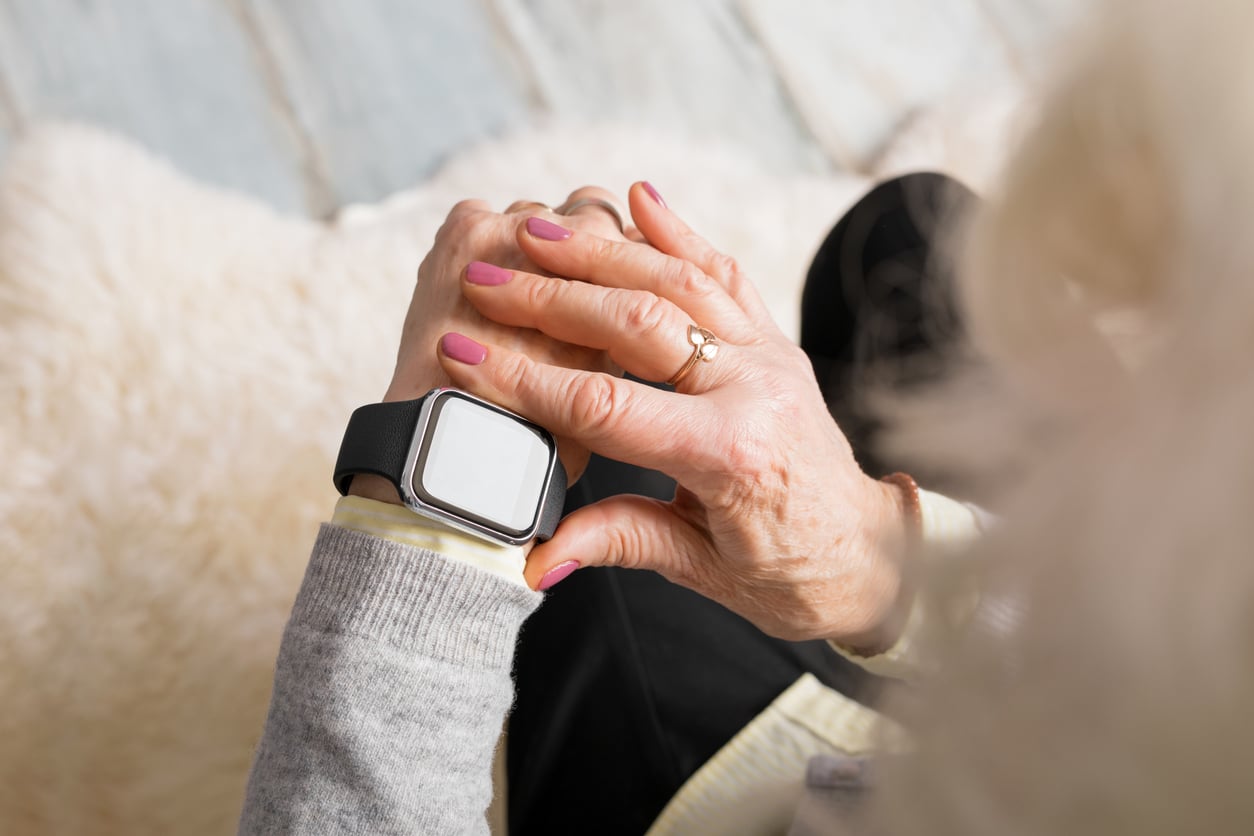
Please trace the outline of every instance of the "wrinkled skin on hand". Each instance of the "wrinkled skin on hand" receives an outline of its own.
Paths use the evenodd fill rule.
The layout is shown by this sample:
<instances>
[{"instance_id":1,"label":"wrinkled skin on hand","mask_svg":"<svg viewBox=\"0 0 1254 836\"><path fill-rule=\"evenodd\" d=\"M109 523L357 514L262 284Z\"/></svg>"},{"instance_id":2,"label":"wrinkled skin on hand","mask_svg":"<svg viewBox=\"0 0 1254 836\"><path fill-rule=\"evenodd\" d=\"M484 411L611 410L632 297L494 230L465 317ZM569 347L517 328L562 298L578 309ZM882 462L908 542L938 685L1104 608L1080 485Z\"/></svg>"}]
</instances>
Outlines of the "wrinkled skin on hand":
<instances>
[{"instance_id":1,"label":"wrinkled skin on hand","mask_svg":"<svg viewBox=\"0 0 1254 836\"><path fill-rule=\"evenodd\" d=\"M651 569L729 607L772 635L790 639L831 638L856 648L886 648L899 632L909 605L902 593L905 552L904 498L896 489L863 474L825 404L807 357L780 331L735 261L712 248L656 199L644 183L630 193L632 215L643 240L629 241L569 225L572 235L556 241L518 229L517 244L541 271L513 267L507 281L486 285L463 280L463 294L494 325L463 333L481 344L473 359L440 353L438 360L455 385L526 416L582 449L667 473L680 485L672 502L620 495L578 510L563 521L554 538L532 550L525 573L530 584L543 589L577 566L606 565ZM668 381L693 353L687 330L694 323L710 329L721 341L715 359L697 363L672 392L654 389L577 362L554 362L518 344L519 333L539 333L607 355L618 366L645 380ZM566 361L588 358L559 354Z\"/></svg>"},{"instance_id":2,"label":"wrinkled skin on hand","mask_svg":"<svg viewBox=\"0 0 1254 836\"><path fill-rule=\"evenodd\" d=\"M383 400L391 401L416 399L435 387L454 385L437 358L436 345L443 333L458 330L547 363L573 369L593 369L612 374L621 373L602 351L553 339L542 332L500 324L481 315L461 293L461 280L470 262L481 261L515 269L536 271L540 269L516 243L527 217L542 217L613 240L627 240L605 210L588 206L571 215L558 216L535 203L519 201L502 213L493 211L484 201L468 200L455 204L437 234L432 248L419 267L416 284L404 324L395 371ZM587 448L571 438L558 438L560 454L572 482L583 472L589 457ZM357 478L355 493L384 494L378 497L396 501L395 491L383 481ZM586 187L576 190L558 210L584 197L614 200L604 189ZM374 490L366 491L357 482L373 482Z\"/></svg>"}]
</instances>

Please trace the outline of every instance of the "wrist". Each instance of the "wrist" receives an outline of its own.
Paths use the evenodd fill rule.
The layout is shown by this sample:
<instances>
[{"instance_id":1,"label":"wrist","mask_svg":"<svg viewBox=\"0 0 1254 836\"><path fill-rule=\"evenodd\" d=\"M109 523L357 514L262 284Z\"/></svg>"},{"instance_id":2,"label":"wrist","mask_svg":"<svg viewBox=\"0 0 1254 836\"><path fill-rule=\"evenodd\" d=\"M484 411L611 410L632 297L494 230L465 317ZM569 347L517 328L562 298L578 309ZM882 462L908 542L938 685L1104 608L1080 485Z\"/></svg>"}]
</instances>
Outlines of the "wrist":
<instances>
[{"instance_id":1,"label":"wrist","mask_svg":"<svg viewBox=\"0 0 1254 836\"><path fill-rule=\"evenodd\" d=\"M519 546L534 539L547 540L554 535L566 496L567 474L558 459L555 439L548 431L518 415L461 390L445 387L409 401L373 403L356 408L350 416L334 467L334 483L344 495L406 507L413 512L496 545Z\"/></svg>"},{"instance_id":2,"label":"wrist","mask_svg":"<svg viewBox=\"0 0 1254 836\"><path fill-rule=\"evenodd\" d=\"M909 564L921 541L921 515L918 486L911 477L899 472L878 480L868 480L873 511L867 515L874 529L872 536L876 583L868 585L867 628L839 639L838 643L856 655L866 657L878 655L893 647L901 637L913 606L915 596Z\"/></svg>"},{"instance_id":3,"label":"wrist","mask_svg":"<svg viewBox=\"0 0 1254 836\"><path fill-rule=\"evenodd\" d=\"M397 505L403 504L396 488L387 478L373 474L362 473L353 477L348 492L349 496L356 496Z\"/></svg>"}]
</instances>

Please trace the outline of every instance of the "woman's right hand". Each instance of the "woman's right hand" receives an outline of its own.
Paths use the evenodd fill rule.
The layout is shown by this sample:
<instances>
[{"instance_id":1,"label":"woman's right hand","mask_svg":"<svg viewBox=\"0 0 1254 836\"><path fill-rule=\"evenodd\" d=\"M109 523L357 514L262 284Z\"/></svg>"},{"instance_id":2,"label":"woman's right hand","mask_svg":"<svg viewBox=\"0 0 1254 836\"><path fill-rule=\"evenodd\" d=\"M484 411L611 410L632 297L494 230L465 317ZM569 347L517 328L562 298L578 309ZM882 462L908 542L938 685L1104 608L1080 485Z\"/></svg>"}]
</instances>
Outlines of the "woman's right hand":
<instances>
[{"instance_id":1,"label":"woman's right hand","mask_svg":"<svg viewBox=\"0 0 1254 836\"><path fill-rule=\"evenodd\" d=\"M532 550L526 572L531 585L544 589L579 566L608 565L652 569L725 605L774 635L790 639L831 638L858 649L890 645L903 620L902 571L905 535L903 498L896 489L863 474L824 402L806 355L781 332L734 261L713 249L663 206L642 183L629 193L633 218L647 243L611 239L573 228L565 238L520 225L517 242L529 259L558 278L512 269L506 282L489 285L463 281L463 293L480 312L497 323L541 332L563 342L607 351L614 362L641 379L666 381L692 356L688 327L695 323L716 333L721 347L712 362L698 362L671 393L603 373L554 366L502 345L487 344L477 363L441 354L439 360L454 384L509 408L597 453L667 473L680 484L673 502L618 495L568 515L552 540Z\"/></svg>"}]
</instances>

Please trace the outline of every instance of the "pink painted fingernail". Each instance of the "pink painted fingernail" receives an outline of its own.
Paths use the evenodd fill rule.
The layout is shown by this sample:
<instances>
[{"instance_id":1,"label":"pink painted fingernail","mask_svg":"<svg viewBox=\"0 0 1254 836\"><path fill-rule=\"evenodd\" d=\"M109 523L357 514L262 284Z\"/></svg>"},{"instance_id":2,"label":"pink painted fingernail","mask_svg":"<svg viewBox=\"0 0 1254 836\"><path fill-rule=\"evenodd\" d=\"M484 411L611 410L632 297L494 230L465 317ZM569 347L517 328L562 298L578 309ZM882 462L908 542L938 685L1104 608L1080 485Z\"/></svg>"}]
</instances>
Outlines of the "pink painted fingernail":
<instances>
[{"instance_id":1,"label":"pink painted fingernail","mask_svg":"<svg viewBox=\"0 0 1254 836\"><path fill-rule=\"evenodd\" d=\"M526 224L527 231L532 235L543 240L552 241L561 241L570 238L571 231L563 227L538 217L528 217Z\"/></svg>"},{"instance_id":2,"label":"pink painted fingernail","mask_svg":"<svg viewBox=\"0 0 1254 836\"><path fill-rule=\"evenodd\" d=\"M470 365L479 365L486 359L487 351L485 346L465 336L455 333L447 333L440 340L441 351L451 359Z\"/></svg>"},{"instance_id":3,"label":"pink painted fingernail","mask_svg":"<svg viewBox=\"0 0 1254 836\"><path fill-rule=\"evenodd\" d=\"M668 208L666 202L652 184L646 181L642 181L642 187L653 200L663 208Z\"/></svg>"},{"instance_id":4,"label":"pink painted fingernail","mask_svg":"<svg viewBox=\"0 0 1254 836\"><path fill-rule=\"evenodd\" d=\"M486 286L494 286L501 285L510 281L513 275L511 271L481 261L473 261L466 267L466 279L469 283Z\"/></svg>"},{"instance_id":5,"label":"pink painted fingernail","mask_svg":"<svg viewBox=\"0 0 1254 836\"><path fill-rule=\"evenodd\" d=\"M569 560L554 567L543 575L537 587L539 591L543 591L547 590L567 577L580 567L580 563L575 560Z\"/></svg>"}]
</instances>

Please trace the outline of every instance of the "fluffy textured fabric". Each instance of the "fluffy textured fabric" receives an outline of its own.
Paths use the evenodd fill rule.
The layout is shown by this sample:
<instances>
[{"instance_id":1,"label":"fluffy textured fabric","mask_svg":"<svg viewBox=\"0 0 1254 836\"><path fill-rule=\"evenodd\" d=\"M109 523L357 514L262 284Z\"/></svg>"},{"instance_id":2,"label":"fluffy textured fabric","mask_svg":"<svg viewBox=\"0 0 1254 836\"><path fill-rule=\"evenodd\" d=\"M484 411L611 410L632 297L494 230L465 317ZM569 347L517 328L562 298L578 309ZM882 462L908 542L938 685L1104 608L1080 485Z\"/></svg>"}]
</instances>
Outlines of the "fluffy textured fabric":
<instances>
[{"instance_id":1,"label":"fluffy textured fabric","mask_svg":"<svg viewBox=\"0 0 1254 836\"><path fill-rule=\"evenodd\" d=\"M520 197L558 203L571 188L594 181L622 191L635 178L648 177L695 227L743 261L784 326L795 332L800 283L809 257L834 219L866 186L863 178L841 177L781 181L733 150L612 129L547 130L467 151L430 182L375 208L351 207L330 225L282 217L249 199L198 185L123 141L79 126L53 126L35 132L9 154L0 182L0 454L6 476L0 499L0 823L14 833L231 833L267 703L278 640L320 520L329 515L335 495L328 474L350 409L383 394L415 272L449 206L462 197L482 197L501 207ZM959 152L986 172L990 148L946 141L932 133L933 162L962 171ZM908 143L890 159L921 159Z\"/></svg>"},{"instance_id":2,"label":"fluffy textured fabric","mask_svg":"<svg viewBox=\"0 0 1254 836\"><path fill-rule=\"evenodd\" d=\"M1073 59L1044 100L1040 125L1013 156L971 234L960 280L972 337L1008 385L984 400L1014 402L999 414L951 391L945 401L965 407L964 436L1001 434L1015 410L1049 422L1034 444L1020 444L1020 472L999 498L1004 520L972 557L970 578L956 569L919 586L941 595L972 583L986 592L982 630L956 624L921 651L942 661L937 679L915 690L904 717L915 731L916 752L885 774L879 801L884 832L904 836L1080 836L1254 833L1250 754L1254 749L1254 513L1254 238L1247 232L1253 212L1254 64L1249 47L1254 8L1247 0L1114 0L1095 4ZM957 445L934 423L925 440L933 451Z\"/></svg>"}]
</instances>

